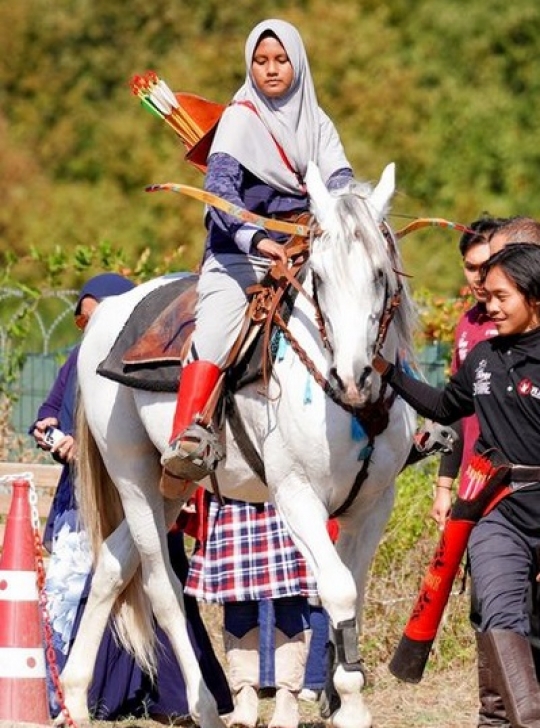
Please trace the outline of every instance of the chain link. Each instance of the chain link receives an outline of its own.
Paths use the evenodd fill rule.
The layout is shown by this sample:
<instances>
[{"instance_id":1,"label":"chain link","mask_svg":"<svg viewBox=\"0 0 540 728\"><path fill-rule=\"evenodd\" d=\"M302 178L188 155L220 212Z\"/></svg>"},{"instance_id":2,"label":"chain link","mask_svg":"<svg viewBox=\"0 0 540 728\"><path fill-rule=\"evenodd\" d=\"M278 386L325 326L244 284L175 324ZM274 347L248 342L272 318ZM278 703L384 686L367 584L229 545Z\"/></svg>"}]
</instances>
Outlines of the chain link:
<instances>
[{"instance_id":1,"label":"chain link","mask_svg":"<svg viewBox=\"0 0 540 728\"><path fill-rule=\"evenodd\" d=\"M41 612L45 646L45 654L49 673L61 711L64 717L64 723L74 728L78 728L65 705L65 700L53 643L53 632L48 604L48 599L45 587L46 577L46 571L43 556L43 545L40 533L40 520L38 506L38 496L34 481L33 473L27 472L15 475L7 475L0 478L1 483L10 483L17 480L27 481L29 485L29 501L31 522L33 533L35 566L38 594L38 601Z\"/></svg>"}]
</instances>

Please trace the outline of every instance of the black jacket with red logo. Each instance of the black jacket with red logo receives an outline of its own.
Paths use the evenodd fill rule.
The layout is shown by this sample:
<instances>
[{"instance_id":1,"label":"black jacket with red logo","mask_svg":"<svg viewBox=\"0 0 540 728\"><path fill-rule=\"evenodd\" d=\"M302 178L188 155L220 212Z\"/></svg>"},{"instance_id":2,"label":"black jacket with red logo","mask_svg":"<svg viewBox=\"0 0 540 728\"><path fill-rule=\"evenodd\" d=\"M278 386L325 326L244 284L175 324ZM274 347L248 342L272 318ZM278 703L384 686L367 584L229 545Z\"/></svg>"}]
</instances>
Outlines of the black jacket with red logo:
<instances>
[{"instance_id":1,"label":"black jacket with red logo","mask_svg":"<svg viewBox=\"0 0 540 728\"><path fill-rule=\"evenodd\" d=\"M540 328L530 332L513 336L498 337L478 343L469 354L460 368L443 389L434 388L407 375L399 368L391 366L385 377L394 389L422 415L444 424L450 424L463 417L475 413L479 419L480 433L475 449L478 453L493 448L499 450L507 461L514 464L540 466ZM530 533L540 533L540 482L511 494L498 507L514 524Z\"/></svg>"}]
</instances>

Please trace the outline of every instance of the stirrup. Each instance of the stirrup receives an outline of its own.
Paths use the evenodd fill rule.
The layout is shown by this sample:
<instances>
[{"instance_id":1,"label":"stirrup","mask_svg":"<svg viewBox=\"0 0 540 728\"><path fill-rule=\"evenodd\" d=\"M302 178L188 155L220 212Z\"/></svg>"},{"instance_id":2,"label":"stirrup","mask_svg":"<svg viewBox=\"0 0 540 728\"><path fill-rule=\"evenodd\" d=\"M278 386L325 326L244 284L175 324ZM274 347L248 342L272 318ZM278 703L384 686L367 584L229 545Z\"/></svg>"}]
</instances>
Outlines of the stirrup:
<instances>
[{"instance_id":1,"label":"stirrup","mask_svg":"<svg viewBox=\"0 0 540 728\"><path fill-rule=\"evenodd\" d=\"M426 457L431 454L439 453L448 454L452 452L454 445L459 438L457 433L451 427L442 425L427 419L415 437L415 448Z\"/></svg>"},{"instance_id":2,"label":"stirrup","mask_svg":"<svg viewBox=\"0 0 540 728\"><path fill-rule=\"evenodd\" d=\"M210 475L215 469L218 463L224 456L224 450L214 429L210 427L204 427L193 422L176 438L171 442L162 455L161 462L164 468L175 476L191 481L198 481Z\"/></svg>"}]
</instances>

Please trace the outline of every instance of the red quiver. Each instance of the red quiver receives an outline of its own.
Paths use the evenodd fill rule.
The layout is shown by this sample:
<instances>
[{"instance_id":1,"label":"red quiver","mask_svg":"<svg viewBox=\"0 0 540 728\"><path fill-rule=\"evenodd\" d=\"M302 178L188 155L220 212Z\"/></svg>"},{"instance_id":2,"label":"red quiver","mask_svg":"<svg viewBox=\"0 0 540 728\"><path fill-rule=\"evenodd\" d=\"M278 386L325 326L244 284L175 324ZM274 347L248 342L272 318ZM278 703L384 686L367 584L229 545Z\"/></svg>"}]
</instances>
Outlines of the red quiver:
<instances>
[{"instance_id":1,"label":"red quiver","mask_svg":"<svg viewBox=\"0 0 540 728\"><path fill-rule=\"evenodd\" d=\"M223 104L213 102L193 94L185 93L176 93L175 95L182 108L186 111L203 133L199 140L191 147L186 146L187 150L185 157L186 160L203 172L206 172L206 165L208 156L218 123L225 108Z\"/></svg>"},{"instance_id":2,"label":"red quiver","mask_svg":"<svg viewBox=\"0 0 540 728\"><path fill-rule=\"evenodd\" d=\"M467 546L470 534L476 523L498 503L500 499L511 491L506 484L509 465L495 465L485 456L476 455L471 460L466 473L468 481L467 497L458 497L454 504L420 588L419 594L401 639L389 665L390 672L400 680L413 683L420 682L457 573Z\"/></svg>"}]
</instances>

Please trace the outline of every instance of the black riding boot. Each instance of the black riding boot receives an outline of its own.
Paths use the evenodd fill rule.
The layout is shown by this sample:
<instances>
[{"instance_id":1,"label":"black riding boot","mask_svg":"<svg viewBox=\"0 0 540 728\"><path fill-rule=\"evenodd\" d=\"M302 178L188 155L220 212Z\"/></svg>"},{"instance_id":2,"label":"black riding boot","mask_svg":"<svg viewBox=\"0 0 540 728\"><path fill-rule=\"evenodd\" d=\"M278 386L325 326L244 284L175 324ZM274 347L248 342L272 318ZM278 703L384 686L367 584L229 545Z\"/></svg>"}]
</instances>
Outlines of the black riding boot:
<instances>
[{"instance_id":1,"label":"black riding boot","mask_svg":"<svg viewBox=\"0 0 540 728\"><path fill-rule=\"evenodd\" d=\"M508 719L512 728L540 728L540 687L537 681L535 667L530 643L527 638L508 630L492 630L478 635L479 642L487 660L491 667L493 679L497 690L502 698Z\"/></svg>"}]
</instances>

